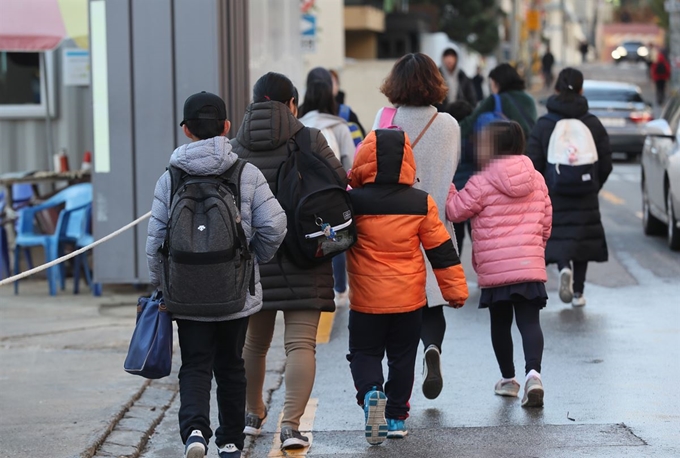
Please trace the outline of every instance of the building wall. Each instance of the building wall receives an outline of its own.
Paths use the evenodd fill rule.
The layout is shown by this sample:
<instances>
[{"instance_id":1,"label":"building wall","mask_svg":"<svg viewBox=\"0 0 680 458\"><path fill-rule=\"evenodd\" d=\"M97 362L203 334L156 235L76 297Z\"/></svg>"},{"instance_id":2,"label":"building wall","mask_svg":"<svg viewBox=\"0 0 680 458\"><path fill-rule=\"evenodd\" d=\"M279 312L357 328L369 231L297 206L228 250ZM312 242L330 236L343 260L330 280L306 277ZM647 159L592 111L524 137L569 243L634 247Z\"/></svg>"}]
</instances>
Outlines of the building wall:
<instances>
[{"instance_id":1,"label":"building wall","mask_svg":"<svg viewBox=\"0 0 680 458\"><path fill-rule=\"evenodd\" d=\"M54 151L48 154L47 147L46 124L45 119L0 119L0 173L33 170L52 170L52 155L63 148L68 152L70 169L79 168L85 151L92 151L93 145L91 99L89 86L75 87L63 87L61 75L61 49L76 47L71 40L65 42L53 53L54 65L48 70L54 73L55 83L55 116L52 121Z\"/></svg>"},{"instance_id":2,"label":"building wall","mask_svg":"<svg viewBox=\"0 0 680 458\"><path fill-rule=\"evenodd\" d=\"M345 57L356 59L376 59L378 52L378 37L375 32L367 31L347 31L345 35L346 45Z\"/></svg>"},{"instance_id":3,"label":"building wall","mask_svg":"<svg viewBox=\"0 0 680 458\"><path fill-rule=\"evenodd\" d=\"M317 31L316 52L303 55L303 67L305 76L309 70L315 67L320 66L327 68L339 69L343 67L345 59L344 0L316 0L315 5L309 13L317 16Z\"/></svg>"},{"instance_id":4,"label":"building wall","mask_svg":"<svg viewBox=\"0 0 680 458\"><path fill-rule=\"evenodd\" d=\"M340 75L340 86L346 93L346 102L355 112L366 130L370 132L377 111L382 107L390 105L386 97L378 90L393 67L395 60L348 60Z\"/></svg>"}]
</instances>

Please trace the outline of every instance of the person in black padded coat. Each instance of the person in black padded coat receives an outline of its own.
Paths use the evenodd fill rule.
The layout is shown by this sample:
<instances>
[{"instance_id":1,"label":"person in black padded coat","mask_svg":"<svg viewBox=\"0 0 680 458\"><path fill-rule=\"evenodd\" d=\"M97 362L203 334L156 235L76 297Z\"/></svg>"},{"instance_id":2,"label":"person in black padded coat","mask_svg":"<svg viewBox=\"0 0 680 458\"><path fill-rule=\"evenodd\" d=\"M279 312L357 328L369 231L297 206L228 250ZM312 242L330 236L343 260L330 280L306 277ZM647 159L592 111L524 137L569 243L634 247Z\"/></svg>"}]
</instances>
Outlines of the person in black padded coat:
<instances>
[{"instance_id":1,"label":"person in black padded coat","mask_svg":"<svg viewBox=\"0 0 680 458\"><path fill-rule=\"evenodd\" d=\"M565 304L571 302L574 307L581 307L585 305L584 286L588 262L606 262L608 258L608 250L600 213L598 193L575 196L554 194L551 190L550 195L553 205L553 231L546 248L546 264L556 263L560 272L560 297ZM581 120L591 132L597 149L598 157L595 178L598 182L598 189L602 188L612 170L612 155L607 132L598 118L590 113L587 100L582 96L583 76L581 72L573 68L565 68L560 72L555 87L556 93L547 100L547 112L556 114L562 118L573 118ZM545 175L550 137L556 125L556 121L544 115L537 122L530 135L527 148L527 154L536 169Z\"/></svg>"}]
</instances>

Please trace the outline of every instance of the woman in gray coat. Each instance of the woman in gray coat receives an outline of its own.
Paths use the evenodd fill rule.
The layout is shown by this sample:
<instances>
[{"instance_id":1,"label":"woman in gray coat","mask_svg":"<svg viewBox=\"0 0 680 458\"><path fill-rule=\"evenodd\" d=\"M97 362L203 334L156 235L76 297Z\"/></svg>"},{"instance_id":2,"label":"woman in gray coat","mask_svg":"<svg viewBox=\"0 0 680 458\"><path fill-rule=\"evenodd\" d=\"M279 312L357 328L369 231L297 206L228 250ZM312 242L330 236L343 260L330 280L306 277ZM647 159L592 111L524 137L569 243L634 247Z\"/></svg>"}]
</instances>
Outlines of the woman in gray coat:
<instances>
[{"instance_id":1,"label":"woman in gray coat","mask_svg":"<svg viewBox=\"0 0 680 458\"><path fill-rule=\"evenodd\" d=\"M286 354L285 379L286 391L281 429L282 448L301 448L309 445L308 438L299 433L300 419L309 400L315 379L315 350L317 329L321 311L335 311L331 260L311 269L300 269L291 262L282 250L274 260L260 266L264 303L261 311L250 318L243 355L248 379L245 434L258 435L267 415L262 393L266 369L266 357L273 335L277 310L284 311L285 328L284 343ZM298 149L293 137L303 129L310 129L313 151L331 164L341 179L346 182L346 172L319 130L305 127L296 117L298 96L293 84L286 76L276 73L268 73L259 79L254 88L253 103L247 108L243 122L232 144L235 154L261 169L275 196L277 175L280 165L287 159L289 152Z\"/></svg>"}]
</instances>

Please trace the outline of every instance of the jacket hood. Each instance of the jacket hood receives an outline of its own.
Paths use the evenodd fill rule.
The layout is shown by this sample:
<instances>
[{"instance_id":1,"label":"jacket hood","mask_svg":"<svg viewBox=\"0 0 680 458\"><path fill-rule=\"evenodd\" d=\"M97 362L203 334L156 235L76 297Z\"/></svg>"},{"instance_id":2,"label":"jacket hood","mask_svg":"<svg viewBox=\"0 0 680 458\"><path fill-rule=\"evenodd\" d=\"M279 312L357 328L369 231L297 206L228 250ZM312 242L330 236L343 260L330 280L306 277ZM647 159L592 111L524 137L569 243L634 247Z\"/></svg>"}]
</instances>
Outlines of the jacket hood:
<instances>
[{"instance_id":1,"label":"jacket hood","mask_svg":"<svg viewBox=\"0 0 680 458\"><path fill-rule=\"evenodd\" d=\"M208 139L197 141L187 144L181 146L174 151L170 160L170 165L177 167L192 175L206 176L222 174L232 166L238 158L236 154L232 152L232 148L227 137L223 136L219 136Z\"/></svg>"},{"instance_id":2,"label":"jacket hood","mask_svg":"<svg viewBox=\"0 0 680 458\"><path fill-rule=\"evenodd\" d=\"M411 186L415 183L416 175L416 164L408 136L404 131L393 129L378 129L368 134L360 147L354 160L354 164L350 174L350 186L358 188L370 183L383 184L401 184Z\"/></svg>"},{"instance_id":3,"label":"jacket hood","mask_svg":"<svg viewBox=\"0 0 680 458\"><path fill-rule=\"evenodd\" d=\"M547 106L548 111L556 113L567 118L580 118L587 114L589 109L587 100L583 96L579 95L572 101L566 102L559 99L557 95L553 95L548 99Z\"/></svg>"},{"instance_id":4,"label":"jacket hood","mask_svg":"<svg viewBox=\"0 0 680 458\"><path fill-rule=\"evenodd\" d=\"M320 130L324 128L331 128L339 124L346 124L345 120L337 116L324 113L320 113L317 109L307 113L301 118L300 117L300 122L306 126L316 128Z\"/></svg>"},{"instance_id":5,"label":"jacket hood","mask_svg":"<svg viewBox=\"0 0 680 458\"><path fill-rule=\"evenodd\" d=\"M512 197L523 197L529 195L534 189L535 170L531 161L528 156L507 156L493 160L488 166L489 180L492 186L505 195Z\"/></svg>"},{"instance_id":6,"label":"jacket hood","mask_svg":"<svg viewBox=\"0 0 680 458\"><path fill-rule=\"evenodd\" d=\"M283 145L299 131L304 126L283 103L272 101L265 101L251 104L247 107L242 124L236 136L236 140L247 149L251 151L271 151Z\"/></svg>"}]
</instances>

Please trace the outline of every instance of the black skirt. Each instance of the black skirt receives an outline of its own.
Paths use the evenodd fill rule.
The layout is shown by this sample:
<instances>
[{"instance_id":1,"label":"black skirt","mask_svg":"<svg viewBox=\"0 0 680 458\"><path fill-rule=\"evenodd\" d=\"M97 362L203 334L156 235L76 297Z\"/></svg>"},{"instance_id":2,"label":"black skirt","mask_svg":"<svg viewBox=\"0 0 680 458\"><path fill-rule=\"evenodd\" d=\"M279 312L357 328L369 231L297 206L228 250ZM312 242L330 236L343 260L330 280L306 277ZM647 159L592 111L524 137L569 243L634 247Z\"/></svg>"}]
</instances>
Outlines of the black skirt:
<instances>
[{"instance_id":1,"label":"black skirt","mask_svg":"<svg viewBox=\"0 0 680 458\"><path fill-rule=\"evenodd\" d=\"M510 303L521 302L530 303L541 308L545 307L548 298L544 282L524 282L524 283L488 288L483 288L481 294L479 308L488 308L490 305L500 303Z\"/></svg>"}]
</instances>

